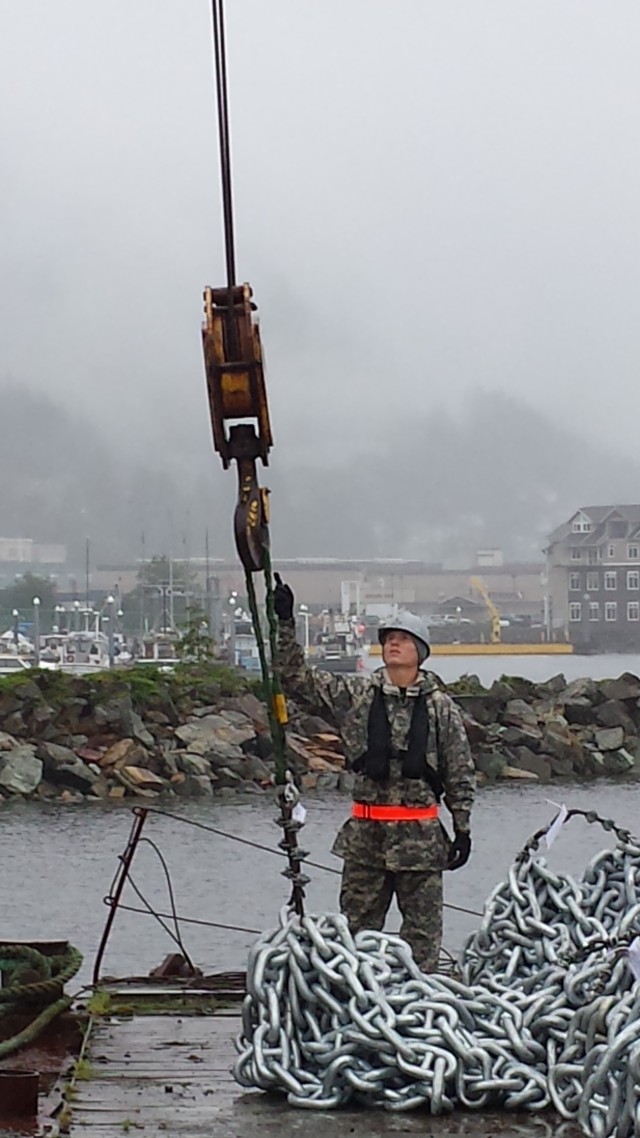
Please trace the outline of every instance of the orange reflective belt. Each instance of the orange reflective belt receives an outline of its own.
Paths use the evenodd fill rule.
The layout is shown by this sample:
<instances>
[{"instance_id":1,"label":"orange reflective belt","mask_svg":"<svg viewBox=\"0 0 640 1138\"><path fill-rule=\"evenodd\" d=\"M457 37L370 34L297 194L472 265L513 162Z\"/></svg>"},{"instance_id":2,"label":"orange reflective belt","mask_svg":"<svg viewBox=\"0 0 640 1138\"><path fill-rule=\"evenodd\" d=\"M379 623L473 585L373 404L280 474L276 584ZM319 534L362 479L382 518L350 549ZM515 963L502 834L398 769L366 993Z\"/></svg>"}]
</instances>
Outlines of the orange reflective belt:
<instances>
[{"instance_id":1,"label":"orange reflective belt","mask_svg":"<svg viewBox=\"0 0 640 1138\"><path fill-rule=\"evenodd\" d=\"M439 811L437 805L425 807L410 807L399 805L373 805L360 802L353 802L352 813L354 818L393 822L398 821L407 821L425 819L437 819Z\"/></svg>"}]
</instances>

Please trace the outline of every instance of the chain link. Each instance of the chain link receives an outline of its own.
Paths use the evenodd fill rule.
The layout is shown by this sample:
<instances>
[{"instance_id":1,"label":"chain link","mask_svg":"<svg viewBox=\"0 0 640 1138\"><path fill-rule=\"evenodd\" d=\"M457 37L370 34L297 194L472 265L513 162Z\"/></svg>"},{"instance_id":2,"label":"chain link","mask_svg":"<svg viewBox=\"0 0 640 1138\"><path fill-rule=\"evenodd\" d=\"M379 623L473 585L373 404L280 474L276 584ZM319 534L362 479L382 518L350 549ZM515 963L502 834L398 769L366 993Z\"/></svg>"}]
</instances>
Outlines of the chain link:
<instances>
[{"instance_id":1,"label":"chain link","mask_svg":"<svg viewBox=\"0 0 640 1138\"><path fill-rule=\"evenodd\" d=\"M616 834L617 845L594 856L579 881L551 870L536 853L545 830L533 836L516 859L507 876L486 901L481 925L463 948L460 976L421 973L407 944L397 935L366 931L353 936L343 915L292 917L283 909L278 928L262 936L250 950L242 1027L234 1076L242 1086L284 1092L292 1106L329 1110L353 1101L398 1112L426 1106L434 1116L457 1108L543 1111L551 1106L566 1120L577 1120L588 1138L628 1138L640 1132L640 990L629 965L628 948L640 931L640 842L610 820L589 812L569 812Z\"/></svg>"}]
</instances>

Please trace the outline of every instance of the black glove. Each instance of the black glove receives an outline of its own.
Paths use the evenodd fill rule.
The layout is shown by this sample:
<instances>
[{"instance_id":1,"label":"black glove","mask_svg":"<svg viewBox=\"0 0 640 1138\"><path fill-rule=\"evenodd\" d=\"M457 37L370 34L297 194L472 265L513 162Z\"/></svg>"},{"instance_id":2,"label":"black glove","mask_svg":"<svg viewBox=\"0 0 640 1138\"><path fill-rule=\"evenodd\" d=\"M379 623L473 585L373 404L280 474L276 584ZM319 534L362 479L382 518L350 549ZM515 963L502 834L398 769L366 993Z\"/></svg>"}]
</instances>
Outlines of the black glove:
<instances>
[{"instance_id":1,"label":"black glove","mask_svg":"<svg viewBox=\"0 0 640 1138\"><path fill-rule=\"evenodd\" d=\"M456 831L455 836L450 848L447 868L450 870L455 870L465 865L469 858L471 851L471 837L469 833L462 831Z\"/></svg>"},{"instance_id":2,"label":"black glove","mask_svg":"<svg viewBox=\"0 0 640 1138\"><path fill-rule=\"evenodd\" d=\"M280 574L276 571L275 576L276 586L274 590L274 609L280 621L289 621L293 619L294 597L293 591L288 584L283 583Z\"/></svg>"}]
</instances>

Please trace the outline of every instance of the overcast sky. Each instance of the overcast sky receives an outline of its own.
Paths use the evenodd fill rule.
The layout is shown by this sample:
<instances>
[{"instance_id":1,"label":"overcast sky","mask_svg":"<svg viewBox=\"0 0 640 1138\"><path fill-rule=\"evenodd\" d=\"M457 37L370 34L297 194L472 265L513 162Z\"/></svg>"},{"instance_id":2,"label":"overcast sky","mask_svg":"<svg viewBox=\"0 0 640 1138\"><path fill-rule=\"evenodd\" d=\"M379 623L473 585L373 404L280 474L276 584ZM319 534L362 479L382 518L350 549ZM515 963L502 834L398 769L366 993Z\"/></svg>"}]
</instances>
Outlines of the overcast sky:
<instances>
[{"instance_id":1,"label":"overcast sky","mask_svg":"<svg viewBox=\"0 0 640 1138\"><path fill-rule=\"evenodd\" d=\"M458 403L468 389L499 388L560 416L563 422L634 454L640 413L640 155L640 4L631 0L226 0L239 277L252 281L260 310L275 441L292 457L329 454L339 439L364 437L370 427L440 405ZM224 284L209 1L190 0L0 0L0 377L44 389L77 410L87 409L127 445L187 456L208 452L209 433L200 347L201 287Z\"/></svg>"}]
</instances>

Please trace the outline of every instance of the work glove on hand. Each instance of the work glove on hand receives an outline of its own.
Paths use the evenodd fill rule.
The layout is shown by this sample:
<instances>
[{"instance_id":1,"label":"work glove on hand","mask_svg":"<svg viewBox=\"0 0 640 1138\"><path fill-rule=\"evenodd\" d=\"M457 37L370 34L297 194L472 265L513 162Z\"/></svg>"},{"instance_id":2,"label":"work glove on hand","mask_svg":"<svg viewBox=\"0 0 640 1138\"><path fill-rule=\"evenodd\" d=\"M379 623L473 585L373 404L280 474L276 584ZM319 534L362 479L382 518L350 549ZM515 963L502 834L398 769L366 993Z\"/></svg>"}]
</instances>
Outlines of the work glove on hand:
<instances>
[{"instance_id":1,"label":"work glove on hand","mask_svg":"<svg viewBox=\"0 0 640 1138\"><path fill-rule=\"evenodd\" d=\"M285 622L293 619L294 597L293 591L288 584L283 583L280 574L276 571L275 576L276 586L274 590L274 608L279 620Z\"/></svg>"},{"instance_id":2,"label":"work glove on hand","mask_svg":"<svg viewBox=\"0 0 640 1138\"><path fill-rule=\"evenodd\" d=\"M455 836L450 848L447 868L450 870L455 870L465 865L469 858L471 850L471 837L468 832L460 831L456 831Z\"/></svg>"}]
</instances>

